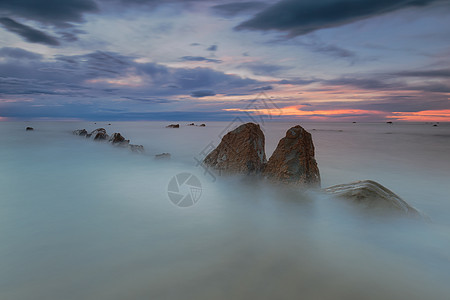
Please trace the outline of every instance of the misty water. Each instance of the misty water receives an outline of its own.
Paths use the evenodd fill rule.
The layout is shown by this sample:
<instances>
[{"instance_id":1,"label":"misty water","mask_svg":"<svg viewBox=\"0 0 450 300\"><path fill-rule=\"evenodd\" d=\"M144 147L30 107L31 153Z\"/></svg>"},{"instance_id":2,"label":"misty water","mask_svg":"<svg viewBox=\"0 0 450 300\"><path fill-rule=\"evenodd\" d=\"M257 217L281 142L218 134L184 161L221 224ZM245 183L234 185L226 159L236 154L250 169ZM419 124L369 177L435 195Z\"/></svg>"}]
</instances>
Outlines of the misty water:
<instances>
[{"instance_id":1,"label":"misty water","mask_svg":"<svg viewBox=\"0 0 450 300\"><path fill-rule=\"evenodd\" d=\"M210 143L217 146L229 123L209 122L206 127L182 126L178 129L165 129L166 122L97 122L0 122L0 299L26 300L57 299L315 299L450 299L450 124L383 124L305 123L300 125L312 133L323 187L365 179L375 180L393 191L429 218L430 222L370 212L311 191L283 188L240 177L217 177L216 181L194 161ZM194 173L203 185L199 202L188 208L178 208L168 199L167 188L170 178L182 172ZM89 131L104 126L109 133L119 132L133 143L145 145L146 155L136 154L124 149L72 135L71 130L85 128ZM296 123L262 123L266 139L266 153L268 158L288 128ZM170 151L173 159L158 161L152 155ZM25 132L25 126L32 126L36 130Z\"/></svg>"}]
</instances>

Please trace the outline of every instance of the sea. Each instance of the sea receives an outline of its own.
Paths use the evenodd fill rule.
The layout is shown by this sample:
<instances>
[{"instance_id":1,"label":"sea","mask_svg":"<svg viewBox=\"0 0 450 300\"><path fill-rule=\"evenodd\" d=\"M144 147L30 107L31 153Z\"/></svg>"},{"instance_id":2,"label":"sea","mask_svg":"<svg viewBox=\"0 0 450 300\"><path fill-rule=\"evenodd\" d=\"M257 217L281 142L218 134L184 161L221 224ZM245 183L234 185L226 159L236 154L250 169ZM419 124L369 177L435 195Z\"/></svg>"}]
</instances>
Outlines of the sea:
<instances>
[{"instance_id":1,"label":"sea","mask_svg":"<svg viewBox=\"0 0 450 300\"><path fill-rule=\"evenodd\" d=\"M269 184L263 180L238 176L219 176L200 164L206 153L219 144L223 134L241 124L236 120L232 122L203 122L206 126L187 126L188 122L178 122L181 128L165 128L170 122L104 122L56 121L0 122L0 300L38 300L229 299L282 299L331 300L398 299L419 300L450 299L450 123L410 123L329 123L264 121L260 123L266 139L266 154L268 159L290 126L301 125L312 134L323 187L369 179L383 184L427 217L420 220L374 212L338 199L328 197L317 191ZM133 144L144 145L145 153L135 153L127 149L73 135L72 130L80 129L93 130L104 127L109 134L119 132ZM170 153L171 159L154 159L155 154ZM25 131L29 125L34 131Z\"/></svg>"}]
</instances>

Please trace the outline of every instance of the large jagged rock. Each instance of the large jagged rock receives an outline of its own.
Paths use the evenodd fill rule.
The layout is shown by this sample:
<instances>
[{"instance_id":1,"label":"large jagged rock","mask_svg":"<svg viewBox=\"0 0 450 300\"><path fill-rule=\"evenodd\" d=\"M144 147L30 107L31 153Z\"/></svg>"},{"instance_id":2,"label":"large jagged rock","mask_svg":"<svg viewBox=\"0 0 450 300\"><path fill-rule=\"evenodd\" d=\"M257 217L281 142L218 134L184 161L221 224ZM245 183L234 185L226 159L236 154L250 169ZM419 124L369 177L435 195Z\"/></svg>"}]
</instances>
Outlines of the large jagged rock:
<instances>
[{"instance_id":1,"label":"large jagged rock","mask_svg":"<svg viewBox=\"0 0 450 300\"><path fill-rule=\"evenodd\" d=\"M378 183L370 180L365 180L363 181L358 181L346 184L342 184L333 186L323 189L324 192L335 197L342 198L344 199L371 209L377 208L378 209L386 209L410 216L418 217L422 217L421 213L411 206L397 195L385 187Z\"/></svg>"},{"instance_id":2,"label":"large jagged rock","mask_svg":"<svg viewBox=\"0 0 450 300\"><path fill-rule=\"evenodd\" d=\"M301 127L298 125L291 128L286 132L286 136L280 140L276 149L270 158L264 171L264 175L269 179L273 181L279 181L289 183L300 184L309 187L320 187L320 173L314 155L314 147L311 134Z\"/></svg>"},{"instance_id":3,"label":"large jagged rock","mask_svg":"<svg viewBox=\"0 0 450 300\"><path fill-rule=\"evenodd\" d=\"M265 138L263 133L258 125L253 123L246 123L225 135L218 147L208 154L204 160L205 165L219 171L220 174L257 174L263 171L266 162L265 149Z\"/></svg>"}]
</instances>

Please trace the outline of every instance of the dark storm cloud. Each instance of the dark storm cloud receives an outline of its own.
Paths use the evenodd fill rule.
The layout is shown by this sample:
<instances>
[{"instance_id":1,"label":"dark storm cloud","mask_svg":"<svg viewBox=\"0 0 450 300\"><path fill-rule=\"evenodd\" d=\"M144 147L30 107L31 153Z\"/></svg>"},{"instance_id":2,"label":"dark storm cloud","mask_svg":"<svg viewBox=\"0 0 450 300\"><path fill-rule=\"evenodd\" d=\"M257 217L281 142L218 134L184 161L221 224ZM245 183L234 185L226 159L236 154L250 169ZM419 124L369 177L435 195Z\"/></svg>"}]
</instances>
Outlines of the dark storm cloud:
<instances>
[{"instance_id":1,"label":"dark storm cloud","mask_svg":"<svg viewBox=\"0 0 450 300\"><path fill-rule=\"evenodd\" d=\"M0 3L0 9L3 13L37 21L42 23L55 25L61 27L71 26L69 22L79 23L83 21L83 14L91 12L97 12L98 8L96 4L93 0L61 0L57 1L53 0L2 0Z\"/></svg>"},{"instance_id":2,"label":"dark storm cloud","mask_svg":"<svg viewBox=\"0 0 450 300\"><path fill-rule=\"evenodd\" d=\"M450 76L450 69L434 69L436 70L431 70L411 71L406 71L395 73L395 75L409 77L426 77L445 78L449 78Z\"/></svg>"},{"instance_id":3,"label":"dark storm cloud","mask_svg":"<svg viewBox=\"0 0 450 300\"><path fill-rule=\"evenodd\" d=\"M28 51L25 50L20 48L6 47L2 47L4 48L0 48L0 57L4 57L18 59L41 59L42 55Z\"/></svg>"},{"instance_id":4,"label":"dark storm cloud","mask_svg":"<svg viewBox=\"0 0 450 300\"><path fill-rule=\"evenodd\" d=\"M194 61L201 62L201 61L205 62L218 63L222 63L222 61L217 59L213 59L200 56L184 56L179 59L182 61Z\"/></svg>"},{"instance_id":5,"label":"dark storm cloud","mask_svg":"<svg viewBox=\"0 0 450 300\"><path fill-rule=\"evenodd\" d=\"M26 25L17 22L10 18L2 17L0 20L0 24L2 24L5 29L16 34L20 36L30 43L38 43L47 45L52 46L57 46L60 44L58 40L42 31L38 30Z\"/></svg>"},{"instance_id":6,"label":"dark storm cloud","mask_svg":"<svg viewBox=\"0 0 450 300\"><path fill-rule=\"evenodd\" d=\"M214 96L217 94L214 91L210 90L196 90L198 91L193 91L191 94L192 97L199 98L210 96Z\"/></svg>"},{"instance_id":7,"label":"dark storm cloud","mask_svg":"<svg viewBox=\"0 0 450 300\"><path fill-rule=\"evenodd\" d=\"M444 0L367 0L363 1L357 0L330 0L326 1L308 0L301 1L295 0L282 0L277 3L256 14L253 18L238 25L235 29L266 30L274 30L288 32L290 36L294 36L303 35L321 29L335 27L405 8L426 6L434 2L444 2Z\"/></svg>"},{"instance_id":8,"label":"dark storm cloud","mask_svg":"<svg viewBox=\"0 0 450 300\"><path fill-rule=\"evenodd\" d=\"M216 5L211 7L214 13L215 13L222 16L228 17L232 17L239 14L244 13L252 12L260 10L267 6L267 4L263 2L254 1L251 1L247 2L235 2L223 4Z\"/></svg>"}]
</instances>

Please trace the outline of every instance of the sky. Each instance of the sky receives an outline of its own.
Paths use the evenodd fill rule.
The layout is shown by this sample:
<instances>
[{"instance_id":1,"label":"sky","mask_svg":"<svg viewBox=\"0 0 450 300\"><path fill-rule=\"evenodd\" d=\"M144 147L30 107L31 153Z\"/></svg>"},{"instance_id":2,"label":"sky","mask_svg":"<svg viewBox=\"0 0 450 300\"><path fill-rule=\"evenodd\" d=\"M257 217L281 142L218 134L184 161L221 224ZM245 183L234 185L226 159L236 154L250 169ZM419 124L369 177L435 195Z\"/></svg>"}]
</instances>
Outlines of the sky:
<instances>
[{"instance_id":1,"label":"sky","mask_svg":"<svg viewBox=\"0 0 450 300\"><path fill-rule=\"evenodd\" d=\"M324 121L393 121L450 122L450 0L290 0L242 1L212 0L1 0L0 5L0 120L211 120L228 120L241 116L269 117L275 120Z\"/></svg>"}]
</instances>

